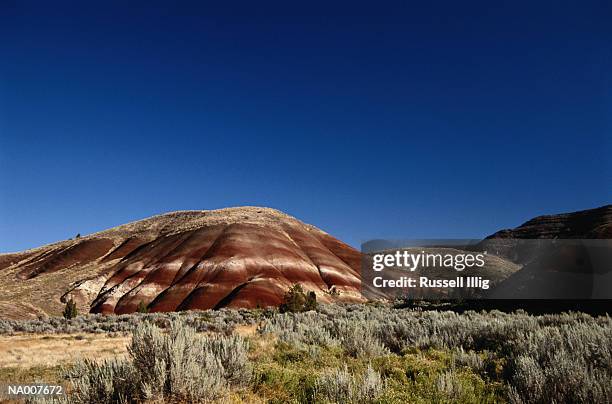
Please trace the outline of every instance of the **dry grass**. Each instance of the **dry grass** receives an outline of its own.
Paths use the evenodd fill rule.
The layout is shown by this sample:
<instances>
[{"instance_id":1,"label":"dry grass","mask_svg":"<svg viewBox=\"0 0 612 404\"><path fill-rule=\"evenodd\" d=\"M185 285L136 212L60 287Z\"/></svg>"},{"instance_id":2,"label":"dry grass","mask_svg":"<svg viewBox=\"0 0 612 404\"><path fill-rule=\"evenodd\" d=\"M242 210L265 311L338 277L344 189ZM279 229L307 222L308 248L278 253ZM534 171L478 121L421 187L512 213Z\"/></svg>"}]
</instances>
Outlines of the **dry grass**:
<instances>
[{"instance_id":1,"label":"dry grass","mask_svg":"<svg viewBox=\"0 0 612 404\"><path fill-rule=\"evenodd\" d=\"M41 309L28 303L21 302L18 300L0 300L0 313L2 313L2 318L7 319L15 320L32 319L36 319L40 317L45 317L46 313ZM12 298L15 296L9 296Z\"/></svg>"},{"instance_id":2,"label":"dry grass","mask_svg":"<svg viewBox=\"0 0 612 404\"><path fill-rule=\"evenodd\" d=\"M45 368L54 367L73 362L80 358L93 358L100 360L125 356L127 352L127 345L131 337L126 336L112 337L107 334L67 334L47 335L24 334L20 335L0 337L0 368L35 368L40 367Z\"/></svg>"},{"instance_id":3,"label":"dry grass","mask_svg":"<svg viewBox=\"0 0 612 404\"><path fill-rule=\"evenodd\" d=\"M62 296L71 289L71 285L84 279L93 278L102 273L115 262L101 263L94 261L83 265L74 265L56 272L49 273L27 280L18 279L17 273L22 269L19 265L6 268L0 271L0 318L11 319L29 319L41 317L61 315L65 304L61 300ZM78 302L80 313L87 313L89 309L88 302Z\"/></svg>"},{"instance_id":4,"label":"dry grass","mask_svg":"<svg viewBox=\"0 0 612 404\"><path fill-rule=\"evenodd\" d=\"M239 325L235 327L234 332L235 333L243 337L251 337L257 334L258 325L256 324L253 324L249 325Z\"/></svg>"}]
</instances>

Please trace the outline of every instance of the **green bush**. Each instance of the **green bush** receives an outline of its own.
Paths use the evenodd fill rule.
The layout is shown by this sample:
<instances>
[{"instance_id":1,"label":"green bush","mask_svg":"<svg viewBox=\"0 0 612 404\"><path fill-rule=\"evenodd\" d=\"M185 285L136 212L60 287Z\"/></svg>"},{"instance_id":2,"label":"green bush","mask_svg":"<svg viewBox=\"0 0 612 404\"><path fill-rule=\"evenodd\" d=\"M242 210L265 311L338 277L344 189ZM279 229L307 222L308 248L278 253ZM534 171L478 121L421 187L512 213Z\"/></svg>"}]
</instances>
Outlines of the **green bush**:
<instances>
[{"instance_id":1,"label":"green bush","mask_svg":"<svg viewBox=\"0 0 612 404\"><path fill-rule=\"evenodd\" d=\"M78 310L76 304L72 298L70 299L69 299L65 306L63 313L64 318L69 320L77 317L78 315Z\"/></svg>"},{"instance_id":2,"label":"green bush","mask_svg":"<svg viewBox=\"0 0 612 404\"><path fill-rule=\"evenodd\" d=\"M304 311L312 311L317 309L317 300L316 295L314 291L309 291L307 295L306 296L306 300L304 304Z\"/></svg>"},{"instance_id":3,"label":"green bush","mask_svg":"<svg viewBox=\"0 0 612 404\"><path fill-rule=\"evenodd\" d=\"M148 313L148 308L146 304L142 301L140 301L137 308L137 312L140 313Z\"/></svg>"},{"instance_id":4,"label":"green bush","mask_svg":"<svg viewBox=\"0 0 612 404\"><path fill-rule=\"evenodd\" d=\"M279 312L284 313L289 312L293 313L316 310L317 306L316 295L312 290L306 294L300 284L296 284L289 288L289 289L284 296L283 302L279 307Z\"/></svg>"},{"instance_id":5,"label":"green bush","mask_svg":"<svg viewBox=\"0 0 612 404\"><path fill-rule=\"evenodd\" d=\"M388 352L402 356L429 349L450 350L450 360L483 378L475 384L466 379L463 386L458 386L451 375L438 376L434 384L428 382L435 391L445 390L450 396L475 397L476 402L484 394L498 394L479 388L482 380L502 386L506 400L516 403L579 402L612 402L612 320L609 316L593 317L583 313L567 313L533 316L525 312L505 313L497 311L483 312L419 311L396 309L382 305L322 305L315 314L305 313L283 314L271 318L258 329L263 333L275 333L282 340L297 346L332 346L339 344L349 356L356 359L380 357Z\"/></svg>"}]
</instances>

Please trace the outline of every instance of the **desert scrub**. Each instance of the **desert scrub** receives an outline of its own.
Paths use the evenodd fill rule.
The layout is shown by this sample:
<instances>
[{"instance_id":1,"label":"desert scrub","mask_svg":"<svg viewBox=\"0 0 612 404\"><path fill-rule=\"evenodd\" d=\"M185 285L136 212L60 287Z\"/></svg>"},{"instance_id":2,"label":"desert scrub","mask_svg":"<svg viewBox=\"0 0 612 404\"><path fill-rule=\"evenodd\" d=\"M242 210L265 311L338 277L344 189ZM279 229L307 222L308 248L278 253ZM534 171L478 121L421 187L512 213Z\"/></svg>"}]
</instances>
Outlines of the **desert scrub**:
<instances>
[{"instance_id":1,"label":"desert scrub","mask_svg":"<svg viewBox=\"0 0 612 404\"><path fill-rule=\"evenodd\" d=\"M382 343L376 334L377 324L371 321L362 321L354 322L347 320L334 322L332 330L334 336L338 339L348 355L355 357L361 357L366 356L368 357L381 356L389 352Z\"/></svg>"},{"instance_id":2,"label":"desert scrub","mask_svg":"<svg viewBox=\"0 0 612 404\"><path fill-rule=\"evenodd\" d=\"M446 391L452 397L459 395L468 402L504 392L505 399L516 403L577 402L612 402L612 320L607 316L595 317L582 313L567 313L533 316L523 311L513 313L468 311L461 314L449 311L417 311L396 309L382 305L320 305L318 314L298 313L273 316L258 328L261 334L271 333L296 346L341 346L349 357L358 358L384 356L386 351L402 357L421 350L435 349L452 352L452 367L458 366L454 373L463 383L460 391L450 374L439 376L433 384L431 376L421 380L415 375L413 382L419 381L423 391ZM483 388L481 382L496 386L495 393ZM498 388L500 383L506 386L502 389ZM434 394L431 399L440 398Z\"/></svg>"},{"instance_id":3,"label":"desert scrub","mask_svg":"<svg viewBox=\"0 0 612 404\"><path fill-rule=\"evenodd\" d=\"M520 310L514 313L468 311L463 313L399 309L384 304L351 304L347 305L319 305L316 312L281 313L270 309L141 314L125 316L81 316L70 321L60 318L29 321L27 325L49 332L70 329L99 329L103 332L130 332L136 328L127 367L121 367L116 363L99 364L108 368L83 372L92 378L82 381L85 390L90 382L92 394L109 385L108 373L132 375L128 370L135 369L136 393L118 384L112 391L142 399L153 396L168 397L187 397L193 401L213 400L232 390L232 397L258 398L271 403L307 403L376 396L373 402L384 403L418 402L450 402L471 403L492 402L537 403L612 402L612 320L607 316L594 317L583 313L565 313L534 316ZM361 379L368 374L378 376L384 389L367 394L354 391L354 385L369 385ZM252 349L248 352L246 340L232 334L238 324L257 324L258 333L250 338ZM24 323L0 321L0 327L8 332L19 332ZM178 375L194 375L199 387L175 379ZM206 379L197 379L204 369ZM206 336L199 335L194 331L206 331ZM208 386L205 391L199 390L201 385Z\"/></svg>"},{"instance_id":4,"label":"desert scrub","mask_svg":"<svg viewBox=\"0 0 612 404\"><path fill-rule=\"evenodd\" d=\"M342 347L320 347L314 356L305 345L294 346L282 341L274 345L273 349L255 363L256 370L252 385L253 394L272 403L330 403L361 402L392 403L415 402L458 402L475 403L503 401L505 390L503 384L489 381L467 368L453 369L453 352L445 350L432 350L407 352L403 355L387 354L380 356L351 357Z\"/></svg>"},{"instance_id":5,"label":"desert scrub","mask_svg":"<svg viewBox=\"0 0 612 404\"><path fill-rule=\"evenodd\" d=\"M201 400L211 400L220 397L223 389L222 368L221 361L206 349L206 340L198 336L193 328L187 327L180 323L173 323L168 332L163 331L151 324L145 324L134 331L132 343L129 347L129 353L134 367L140 377L137 384L142 384L142 390L136 397L143 396L146 400L161 396L165 399L188 400L192 401Z\"/></svg>"},{"instance_id":6,"label":"desert scrub","mask_svg":"<svg viewBox=\"0 0 612 404\"><path fill-rule=\"evenodd\" d=\"M510 367L511 401L518 403L571 402L612 402L612 328L594 324L588 325L582 323L572 324L563 323L558 327L547 327L531 334L523 341L518 341L511 347L510 358Z\"/></svg>"},{"instance_id":7,"label":"desert scrub","mask_svg":"<svg viewBox=\"0 0 612 404\"><path fill-rule=\"evenodd\" d=\"M237 310L231 309L220 309L222 310L191 311L164 313L138 313L119 315L86 314L70 319L65 319L61 317L50 317L31 320L10 320L0 319L0 334L9 335L19 333L35 333L42 334L65 333L131 333L141 322L150 322L161 328L167 328L174 320L181 319L188 325L200 332L209 331L229 335L237 325L252 325L257 323L261 317L271 314L264 310L259 311L242 309Z\"/></svg>"},{"instance_id":8,"label":"desert scrub","mask_svg":"<svg viewBox=\"0 0 612 404\"><path fill-rule=\"evenodd\" d=\"M88 360L79 362L66 372L66 376L71 383L73 393L68 396L69 403L103 403L132 402L155 399L167 402L210 402L226 395L231 388L247 384L251 376L251 365L247 359L248 343L238 335L228 337L221 335L206 336L200 335L191 327L186 325L180 320L174 320L166 331L150 323L143 323L134 330L132 341L129 347L129 359L119 361L110 361L99 363Z\"/></svg>"},{"instance_id":9,"label":"desert scrub","mask_svg":"<svg viewBox=\"0 0 612 404\"><path fill-rule=\"evenodd\" d=\"M100 363L87 359L78 362L67 371L65 375L67 379L71 381L71 390L66 402L71 403L94 403L107 404L127 402L133 397L136 397L138 393L137 381L139 377L136 370L132 364L126 361L111 360Z\"/></svg>"},{"instance_id":10,"label":"desert scrub","mask_svg":"<svg viewBox=\"0 0 612 404\"><path fill-rule=\"evenodd\" d=\"M254 339L255 348L258 352L258 357L254 364L254 375L251 385L252 391L259 397L266 397L266 402L275 403L312 403L316 381L321 372L326 369L340 368L345 360L344 351L338 347L324 347L308 346L301 344L295 345L282 341L269 345L269 338L266 336Z\"/></svg>"},{"instance_id":11,"label":"desert scrub","mask_svg":"<svg viewBox=\"0 0 612 404\"><path fill-rule=\"evenodd\" d=\"M380 397L384 389L384 383L380 375L369 365L363 374L354 374L349 371L346 365L338 369L333 369L324 373L317 379L314 389L314 398L315 402L330 403L349 403L347 404L373 403Z\"/></svg>"},{"instance_id":12,"label":"desert scrub","mask_svg":"<svg viewBox=\"0 0 612 404\"><path fill-rule=\"evenodd\" d=\"M377 402L382 403L428 403L435 402L448 403L452 402L461 403L484 403L505 402L506 389L503 383L490 380L469 368L455 366L454 353L448 350L420 350L415 348L400 355L393 354L371 359L371 365L381 376L385 382L385 388Z\"/></svg>"}]
</instances>

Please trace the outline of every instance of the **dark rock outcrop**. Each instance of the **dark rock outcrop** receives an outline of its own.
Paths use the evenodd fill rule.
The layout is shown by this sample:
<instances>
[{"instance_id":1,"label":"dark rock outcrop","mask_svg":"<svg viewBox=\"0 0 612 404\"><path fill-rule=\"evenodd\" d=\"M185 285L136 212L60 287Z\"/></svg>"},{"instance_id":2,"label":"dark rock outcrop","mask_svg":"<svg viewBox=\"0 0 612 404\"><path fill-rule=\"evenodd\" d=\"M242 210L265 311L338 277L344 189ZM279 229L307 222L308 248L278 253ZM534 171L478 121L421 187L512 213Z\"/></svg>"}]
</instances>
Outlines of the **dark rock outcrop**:
<instances>
[{"instance_id":1,"label":"dark rock outcrop","mask_svg":"<svg viewBox=\"0 0 612 404\"><path fill-rule=\"evenodd\" d=\"M500 231L490 236L481 243L481 247L494 251L499 255L523 265L521 269L507 279L491 292L490 297L496 299L556 299L567 300L612 299L612 204L598 208L570 213L537 217L514 229Z\"/></svg>"},{"instance_id":2,"label":"dark rock outcrop","mask_svg":"<svg viewBox=\"0 0 612 404\"><path fill-rule=\"evenodd\" d=\"M523 239L608 239L612 238L612 205L608 205L597 208L569 213L550 215L538 216L513 229L507 229L499 231L487 237L487 239L498 238Z\"/></svg>"}]
</instances>

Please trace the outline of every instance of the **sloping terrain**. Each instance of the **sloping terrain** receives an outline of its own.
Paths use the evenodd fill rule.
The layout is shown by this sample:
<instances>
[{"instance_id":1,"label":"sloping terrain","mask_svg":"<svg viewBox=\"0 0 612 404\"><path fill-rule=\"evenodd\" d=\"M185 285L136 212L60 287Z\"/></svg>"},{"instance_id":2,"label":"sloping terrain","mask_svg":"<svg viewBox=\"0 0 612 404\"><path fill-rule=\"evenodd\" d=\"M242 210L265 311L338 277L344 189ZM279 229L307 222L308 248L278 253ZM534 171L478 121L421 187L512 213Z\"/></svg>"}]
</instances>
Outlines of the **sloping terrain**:
<instances>
[{"instance_id":1,"label":"sloping terrain","mask_svg":"<svg viewBox=\"0 0 612 404\"><path fill-rule=\"evenodd\" d=\"M320 302L364 300L360 290L360 252L320 230L274 209L254 207L245 207L205 211L185 211L169 213L130 223L74 240L67 240L19 253L0 254L0 318L28 318L59 314L66 300L73 297L82 312L107 313L131 313L144 303L150 311L165 311L235 307L275 306L281 303L283 294L292 284L299 283L307 290L315 291ZM537 217L514 229L500 231L484 239L479 248L504 259L494 261L492 278L499 284L499 298L515 298L519 289L528 290L526 283L538 285L536 290L522 296L541 295L541 289L554 283L549 275L555 272L567 272L567 281L555 285L560 293L551 289L550 296L567 296L565 289L580 286L579 296L605 297L610 287L609 246L577 244L536 258L541 251L529 244L516 248L516 240L547 239L612 239L612 204L600 208L571 213ZM566 265L578 260L581 265Z\"/></svg>"},{"instance_id":2,"label":"sloping terrain","mask_svg":"<svg viewBox=\"0 0 612 404\"><path fill-rule=\"evenodd\" d=\"M509 277L492 292L490 297L500 299L612 299L612 204L598 208L570 213L537 217L514 229L502 230L490 236L481 243L482 247L497 251L500 255L523 265L522 269Z\"/></svg>"},{"instance_id":3,"label":"sloping terrain","mask_svg":"<svg viewBox=\"0 0 612 404\"><path fill-rule=\"evenodd\" d=\"M498 238L521 239L607 239L612 238L612 205L607 205L598 208L569 213L539 216L530 220L515 228L502 230L491 235L486 239Z\"/></svg>"},{"instance_id":4,"label":"sloping terrain","mask_svg":"<svg viewBox=\"0 0 612 404\"><path fill-rule=\"evenodd\" d=\"M460 271L449 268L432 265L428 266L422 265L414 272L408 271L404 268L393 266L386 266L383 272L365 272L361 281L365 284L372 284L374 279L382 274L385 280L400 280L404 278L411 278L418 281L422 275L432 280L454 280L458 278L464 278L464 283L468 277L481 277L489 281L489 287L493 288L520 269L520 265L492 254L486 256L484 267L478 268L472 268ZM446 299L472 299L482 297L487 291L474 288L442 288L429 287L423 288L416 286L409 289L401 288L397 289L390 287L386 288L368 289L363 290L364 296L370 299L383 298L391 299L396 298L427 299L431 300ZM377 252L392 252L399 251L417 255L421 253L443 256L447 254L454 255L466 254L471 252L457 247L410 247ZM372 254L368 254L363 258L372 261ZM373 266L370 262L369 267Z\"/></svg>"},{"instance_id":5,"label":"sloping terrain","mask_svg":"<svg viewBox=\"0 0 612 404\"><path fill-rule=\"evenodd\" d=\"M408 296L414 298L442 298L457 297L461 298L520 299L612 299L612 204L598 208L570 213L536 217L513 229L508 229L497 232L473 246L465 247L468 251L488 252L485 267L468 271L458 272L441 269L420 267L418 273L408 273L404 270L391 267L385 269L385 279L400 279L407 276L416 277L423 275L436 280L452 279L456 277L479 276L489 280L491 288L483 291L464 289L411 288L408 295L405 289L388 288L363 291L367 298L389 298L393 296ZM402 248L417 254L421 251L429 253L453 252L430 248ZM365 274L362 282L368 286L379 273ZM463 252L461 246L454 253ZM372 259L370 253L365 259Z\"/></svg>"},{"instance_id":6,"label":"sloping terrain","mask_svg":"<svg viewBox=\"0 0 612 404\"><path fill-rule=\"evenodd\" d=\"M152 312L229 307L262 307L280 304L284 293L292 284L299 283L307 290L315 291L319 301L362 301L360 290L360 252L318 229L271 208L245 207L207 211L184 211L160 215L73 240L68 240L20 253L0 255L0 317L23 317L59 313L66 299L74 298L81 310L102 313L128 313L136 311L142 303ZM10 313L11 302L21 302L20 313Z\"/></svg>"},{"instance_id":7,"label":"sloping terrain","mask_svg":"<svg viewBox=\"0 0 612 404\"><path fill-rule=\"evenodd\" d=\"M530 263L541 254L542 249L553 245L549 240L591 240L597 239L601 240L612 239L612 205L607 205L602 207L576 212L536 217L513 229L505 229L497 232L487 237L479 243L479 249L489 251L517 263L524 264Z\"/></svg>"}]
</instances>

